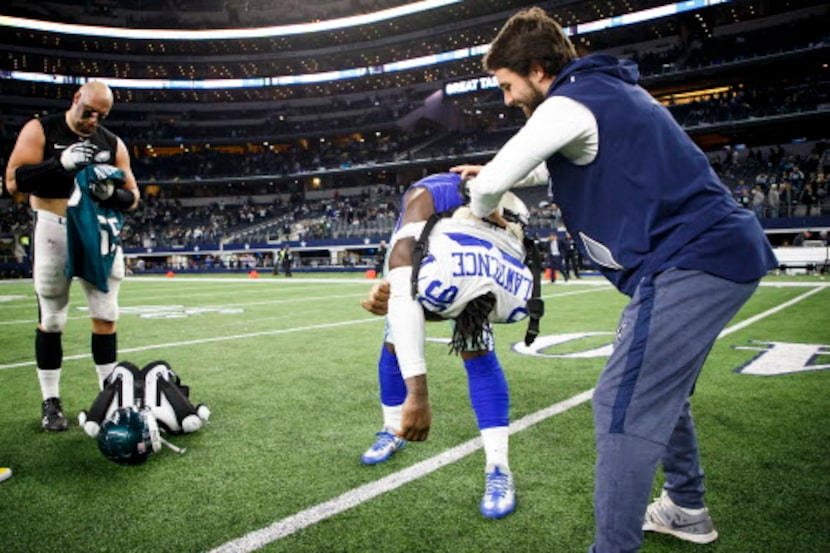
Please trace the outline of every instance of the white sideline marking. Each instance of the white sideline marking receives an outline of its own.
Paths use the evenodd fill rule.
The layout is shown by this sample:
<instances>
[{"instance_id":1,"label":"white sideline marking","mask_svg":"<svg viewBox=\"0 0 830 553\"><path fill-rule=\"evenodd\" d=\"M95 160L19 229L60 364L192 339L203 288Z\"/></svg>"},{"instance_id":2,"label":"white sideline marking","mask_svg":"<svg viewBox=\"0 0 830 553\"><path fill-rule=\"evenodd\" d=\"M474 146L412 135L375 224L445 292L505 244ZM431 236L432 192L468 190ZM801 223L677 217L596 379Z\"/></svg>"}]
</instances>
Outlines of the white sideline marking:
<instances>
[{"instance_id":1,"label":"white sideline marking","mask_svg":"<svg viewBox=\"0 0 830 553\"><path fill-rule=\"evenodd\" d=\"M811 290L764 312L758 314L732 326L724 330L719 334L718 338L720 338L744 328L768 316L776 313L801 301L823 290L825 286L821 286Z\"/></svg>"},{"instance_id":2,"label":"white sideline marking","mask_svg":"<svg viewBox=\"0 0 830 553\"><path fill-rule=\"evenodd\" d=\"M443 467L456 462L482 448L481 438L475 438L452 448L442 453L373 482L353 489L335 498L285 518L271 525L224 544L212 550L211 553L248 553L318 522L347 510L380 495L395 489L429 474ZM589 390L518 420L510 425L510 433L514 434L548 418L566 411L585 402L591 397L593 390Z\"/></svg>"},{"instance_id":3,"label":"white sideline marking","mask_svg":"<svg viewBox=\"0 0 830 553\"><path fill-rule=\"evenodd\" d=\"M450 449L440 454L399 471L374 482L358 487L330 500L285 518L266 527L249 533L239 538L225 543L210 551L210 553L249 553L332 516L336 515L382 494L395 489L455 462L483 447L480 437L475 438ZM592 396L593 388L568 399L526 416L510 424L509 433L513 435L551 417L564 412L589 400ZM744 328L780 311L821 291L825 286L819 286L799 296L723 330L719 335L719 339Z\"/></svg>"}]
</instances>

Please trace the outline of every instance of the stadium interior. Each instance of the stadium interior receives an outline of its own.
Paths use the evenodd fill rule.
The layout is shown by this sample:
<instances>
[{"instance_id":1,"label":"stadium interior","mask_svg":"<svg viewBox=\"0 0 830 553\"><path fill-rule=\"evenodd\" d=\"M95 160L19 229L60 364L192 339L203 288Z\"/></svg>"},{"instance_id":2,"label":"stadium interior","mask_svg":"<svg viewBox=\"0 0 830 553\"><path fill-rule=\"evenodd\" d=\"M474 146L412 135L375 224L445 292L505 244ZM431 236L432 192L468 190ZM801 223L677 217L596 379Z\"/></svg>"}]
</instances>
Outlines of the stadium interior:
<instances>
[{"instance_id":1,"label":"stadium interior","mask_svg":"<svg viewBox=\"0 0 830 553\"><path fill-rule=\"evenodd\" d=\"M505 107L499 90L481 67L481 52L508 17L524 6L539 5L557 18L582 53L605 52L637 61L644 86L666 107L699 145L740 202L757 213L773 246L786 246L807 229L819 234L830 230L827 132L830 112L828 4L820 0L756 0L673 2L658 0L411 2L400 0L245 0L31 1L7 0L0 10L0 165L4 167L21 126L30 118L67 109L76 88L88 79L106 80L115 92L115 107L105 124L127 143L143 199L138 209L129 214L122 241L134 272L261 270L272 266L275 253L287 242L295 252L296 270L365 270L395 222L400 194L411 181L462 162L485 163L523 123L522 111ZM4 277L27 276L31 216L24 197L4 193L0 203L0 270ZM542 187L519 191L532 210L531 231L543 237L562 224ZM752 206L752 190L780 190L781 206ZM806 203L801 192L810 183L815 200Z\"/></svg>"}]
</instances>

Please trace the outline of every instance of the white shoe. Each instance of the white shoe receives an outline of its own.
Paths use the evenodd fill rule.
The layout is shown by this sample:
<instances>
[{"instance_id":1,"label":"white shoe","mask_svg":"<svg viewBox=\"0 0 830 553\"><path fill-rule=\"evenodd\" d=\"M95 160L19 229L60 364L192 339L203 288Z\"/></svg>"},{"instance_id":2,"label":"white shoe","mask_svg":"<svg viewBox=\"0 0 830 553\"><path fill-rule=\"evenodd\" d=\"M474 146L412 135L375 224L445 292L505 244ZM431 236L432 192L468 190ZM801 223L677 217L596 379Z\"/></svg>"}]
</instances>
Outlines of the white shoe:
<instances>
[{"instance_id":1,"label":"white shoe","mask_svg":"<svg viewBox=\"0 0 830 553\"><path fill-rule=\"evenodd\" d=\"M661 496L648 506L642 530L672 535L683 540L699 544L707 544L716 540L718 536L707 508L690 510L676 505L664 489Z\"/></svg>"}]
</instances>

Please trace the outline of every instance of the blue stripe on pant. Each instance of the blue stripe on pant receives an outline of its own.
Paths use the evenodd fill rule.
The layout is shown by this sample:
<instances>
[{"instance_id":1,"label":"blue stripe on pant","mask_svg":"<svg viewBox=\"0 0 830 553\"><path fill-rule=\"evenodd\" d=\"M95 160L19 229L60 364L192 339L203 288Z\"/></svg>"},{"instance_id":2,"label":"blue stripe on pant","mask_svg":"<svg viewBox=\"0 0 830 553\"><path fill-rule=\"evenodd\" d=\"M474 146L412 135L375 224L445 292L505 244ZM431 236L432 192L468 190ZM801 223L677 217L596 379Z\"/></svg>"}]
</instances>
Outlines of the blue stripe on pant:
<instances>
[{"instance_id":1,"label":"blue stripe on pant","mask_svg":"<svg viewBox=\"0 0 830 553\"><path fill-rule=\"evenodd\" d=\"M701 368L718 335L753 293L758 283L736 283L698 271L671 269L651 279L643 279L621 317L615 349L599 379L593 398L597 458L595 474L594 506L596 525L595 541L590 550L596 553L637 552L642 542L642 523L658 462L662 460L667 480L666 488L674 500L685 507L703 506L703 474L699 462L696 434L688 403Z\"/></svg>"}]
</instances>

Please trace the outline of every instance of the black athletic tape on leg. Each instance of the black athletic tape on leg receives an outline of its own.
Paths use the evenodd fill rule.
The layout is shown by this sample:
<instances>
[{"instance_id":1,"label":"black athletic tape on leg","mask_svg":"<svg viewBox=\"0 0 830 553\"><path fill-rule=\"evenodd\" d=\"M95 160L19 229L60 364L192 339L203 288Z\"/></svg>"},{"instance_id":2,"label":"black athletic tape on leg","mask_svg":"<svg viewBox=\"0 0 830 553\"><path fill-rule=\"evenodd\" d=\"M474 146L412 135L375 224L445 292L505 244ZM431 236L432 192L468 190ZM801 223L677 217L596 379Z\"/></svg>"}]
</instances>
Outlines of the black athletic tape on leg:
<instances>
[{"instance_id":1,"label":"black athletic tape on leg","mask_svg":"<svg viewBox=\"0 0 830 553\"><path fill-rule=\"evenodd\" d=\"M117 359L117 335L115 334L91 334L91 348L93 360L96 365L102 365L110 363L114 363Z\"/></svg>"},{"instance_id":2,"label":"black athletic tape on leg","mask_svg":"<svg viewBox=\"0 0 830 553\"><path fill-rule=\"evenodd\" d=\"M48 333L36 328L35 348L36 360L38 369L43 370L55 370L61 368L63 354L62 345L62 333Z\"/></svg>"}]
</instances>

